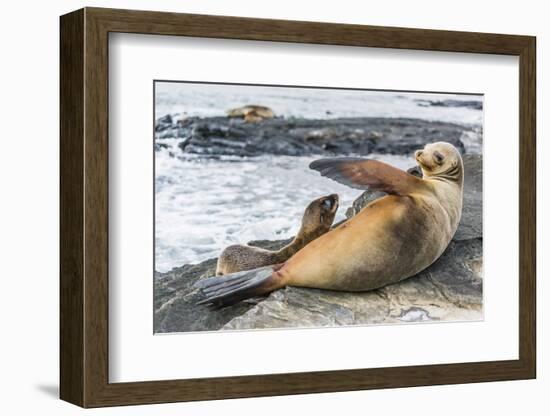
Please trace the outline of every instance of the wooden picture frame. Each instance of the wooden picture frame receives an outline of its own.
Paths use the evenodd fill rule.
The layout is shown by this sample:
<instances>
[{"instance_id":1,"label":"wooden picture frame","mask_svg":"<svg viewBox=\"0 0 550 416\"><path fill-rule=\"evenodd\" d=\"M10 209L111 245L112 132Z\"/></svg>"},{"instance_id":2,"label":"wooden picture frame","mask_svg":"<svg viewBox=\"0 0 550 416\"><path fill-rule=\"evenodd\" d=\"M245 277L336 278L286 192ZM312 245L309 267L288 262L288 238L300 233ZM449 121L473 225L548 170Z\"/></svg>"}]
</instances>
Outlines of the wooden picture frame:
<instances>
[{"instance_id":1,"label":"wooden picture frame","mask_svg":"<svg viewBox=\"0 0 550 416\"><path fill-rule=\"evenodd\" d=\"M61 85L60 98L61 169L60 230L60 395L62 399L83 407L90 407L345 391L536 378L536 372L536 257L536 172L535 113L536 107L535 84L536 42L534 37L524 36L412 29L245 18L91 8L86 8L62 16L60 22L61 37L60 42ZM111 32L306 43L472 53L514 55L519 57L520 180L519 235L519 359L515 360L281 374L123 383L110 383L108 377L108 171L108 36Z\"/></svg>"}]
</instances>

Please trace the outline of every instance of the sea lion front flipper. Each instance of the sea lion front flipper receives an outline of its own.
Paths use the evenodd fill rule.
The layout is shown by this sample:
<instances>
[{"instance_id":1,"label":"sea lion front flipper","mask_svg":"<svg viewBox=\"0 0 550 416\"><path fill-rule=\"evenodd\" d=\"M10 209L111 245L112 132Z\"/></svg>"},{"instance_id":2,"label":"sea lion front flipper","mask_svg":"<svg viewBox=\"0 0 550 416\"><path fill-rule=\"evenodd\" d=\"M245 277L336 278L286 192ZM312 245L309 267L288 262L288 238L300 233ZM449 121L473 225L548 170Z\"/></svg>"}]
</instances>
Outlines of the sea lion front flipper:
<instances>
[{"instance_id":1,"label":"sea lion front flipper","mask_svg":"<svg viewBox=\"0 0 550 416\"><path fill-rule=\"evenodd\" d=\"M385 192L389 194L404 195L408 194L425 186L425 182L421 179L406 172L383 162L376 160L347 157L340 158L330 158L315 160L310 164L310 168L319 171L322 175L348 186L357 189L370 189Z\"/></svg>"},{"instance_id":2,"label":"sea lion front flipper","mask_svg":"<svg viewBox=\"0 0 550 416\"><path fill-rule=\"evenodd\" d=\"M196 282L194 286L198 288L204 298L196 304L208 304L217 307L222 307L232 305L246 299L266 294L278 288L276 275L274 272L274 266L266 266L256 269L229 274L224 276L220 276L203 279Z\"/></svg>"}]
</instances>

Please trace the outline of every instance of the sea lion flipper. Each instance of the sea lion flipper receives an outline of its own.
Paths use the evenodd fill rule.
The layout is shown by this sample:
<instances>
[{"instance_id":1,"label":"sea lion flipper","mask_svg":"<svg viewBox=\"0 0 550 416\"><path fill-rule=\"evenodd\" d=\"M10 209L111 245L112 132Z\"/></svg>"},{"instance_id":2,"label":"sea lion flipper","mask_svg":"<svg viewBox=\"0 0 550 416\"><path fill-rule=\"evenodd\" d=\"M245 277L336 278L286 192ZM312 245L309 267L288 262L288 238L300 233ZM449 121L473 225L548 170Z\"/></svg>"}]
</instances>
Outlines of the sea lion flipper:
<instances>
[{"instance_id":1,"label":"sea lion flipper","mask_svg":"<svg viewBox=\"0 0 550 416\"><path fill-rule=\"evenodd\" d=\"M256 269L234 273L223 276L213 277L197 281L194 286L199 289L203 298L196 304L206 304L218 307L228 306L239 302L245 299L266 294L277 288L275 280L277 281L273 266L266 266Z\"/></svg>"},{"instance_id":2,"label":"sea lion flipper","mask_svg":"<svg viewBox=\"0 0 550 416\"><path fill-rule=\"evenodd\" d=\"M330 158L315 160L310 164L310 168L319 171L322 175L348 186L357 189L370 189L385 192L389 194L406 195L425 186L425 181L402 170L380 161L368 159L347 157L340 158Z\"/></svg>"}]
</instances>

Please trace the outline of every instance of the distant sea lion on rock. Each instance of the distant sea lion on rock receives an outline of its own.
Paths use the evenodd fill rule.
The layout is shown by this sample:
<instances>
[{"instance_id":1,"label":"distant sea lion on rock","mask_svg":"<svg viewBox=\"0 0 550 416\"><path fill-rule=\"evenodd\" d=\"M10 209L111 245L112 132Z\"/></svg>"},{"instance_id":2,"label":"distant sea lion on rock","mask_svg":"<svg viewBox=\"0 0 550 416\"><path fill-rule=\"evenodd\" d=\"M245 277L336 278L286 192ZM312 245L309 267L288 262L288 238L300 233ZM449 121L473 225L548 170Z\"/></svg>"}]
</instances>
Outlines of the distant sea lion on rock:
<instances>
[{"instance_id":1,"label":"distant sea lion on rock","mask_svg":"<svg viewBox=\"0 0 550 416\"><path fill-rule=\"evenodd\" d=\"M307 244L330 230L332 224L338 207L338 195L334 194L316 199L309 204L304 212L300 229L294 239L287 245L276 251L272 251L256 247L244 245L231 245L224 250L218 259L217 266L216 275L224 275L241 271L254 269L259 267L281 263L287 260Z\"/></svg>"},{"instance_id":2,"label":"distant sea lion on rock","mask_svg":"<svg viewBox=\"0 0 550 416\"><path fill-rule=\"evenodd\" d=\"M275 115L273 111L269 108L264 106L254 105L249 105L240 107L226 111L229 118L244 118L244 121L248 123L253 122L258 122L267 119L273 118Z\"/></svg>"},{"instance_id":3,"label":"distant sea lion on rock","mask_svg":"<svg viewBox=\"0 0 550 416\"><path fill-rule=\"evenodd\" d=\"M462 158L457 149L449 143L437 142L415 151L415 158L421 169L423 177L418 177L379 161L359 158L333 158L316 160L310 164L311 168L334 180L357 189L368 189L382 191L388 194L367 204L357 215L308 244L284 263L229 275L199 280L196 284L205 299L199 302L219 306L229 305L254 296L265 294L287 285L345 291L367 291L400 281L418 273L436 261L447 247L456 231L461 217L464 179Z\"/></svg>"}]
</instances>

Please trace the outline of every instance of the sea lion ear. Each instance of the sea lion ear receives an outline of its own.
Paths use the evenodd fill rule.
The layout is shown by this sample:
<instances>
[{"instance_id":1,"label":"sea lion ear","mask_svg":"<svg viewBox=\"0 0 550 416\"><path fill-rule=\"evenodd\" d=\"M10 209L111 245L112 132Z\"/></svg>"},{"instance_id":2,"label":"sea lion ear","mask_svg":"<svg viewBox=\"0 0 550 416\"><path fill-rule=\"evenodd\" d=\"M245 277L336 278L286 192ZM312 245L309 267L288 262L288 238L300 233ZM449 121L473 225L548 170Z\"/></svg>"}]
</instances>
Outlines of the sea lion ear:
<instances>
[{"instance_id":1,"label":"sea lion ear","mask_svg":"<svg viewBox=\"0 0 550 416\"><path fill-rule=\"evenodd\" d=\"M425 181L404 171L380 161L367 159L342 157L344 158L329 158L316 160L310 164L310 168L319 171L322 175L348 186L357 189L370 189L385 192L389 194L405 195L418 190L426 186Z\"/></svg>"}]
</instances>

